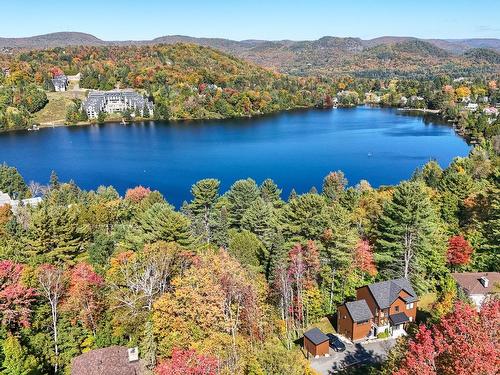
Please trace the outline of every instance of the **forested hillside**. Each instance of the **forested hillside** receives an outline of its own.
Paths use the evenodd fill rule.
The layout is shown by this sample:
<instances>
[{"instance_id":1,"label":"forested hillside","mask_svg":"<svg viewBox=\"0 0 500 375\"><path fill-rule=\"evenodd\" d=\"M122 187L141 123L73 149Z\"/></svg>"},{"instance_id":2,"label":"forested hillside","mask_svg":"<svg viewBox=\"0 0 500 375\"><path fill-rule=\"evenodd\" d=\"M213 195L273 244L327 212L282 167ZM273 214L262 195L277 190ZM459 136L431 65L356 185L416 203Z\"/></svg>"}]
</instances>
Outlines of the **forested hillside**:
<instances>
[{"instance_id":1,"label":"forested hillside","mask_svg":"<svg viewBox=\"0 0 500 375\"><path fill-rule=\"evenodd\" d=\"M22 96L34 84L47 90L53 90L51 79L54 71L63 72L68 75L81 73L80 88L108 90L118 87L131 87L137 89L153 99L155 104L155 117L159 119L186 119L244 117L321 104L324 96L320 79L292 77L270 71L209 48L192 45L179 44L135 47L71 47L27 52L11 56L0 56L0 65L9 67L9 76L0 73L0 86L4 98L0 103L0 127L11 128L24 127L29 120L29 114L43 106L43 100L25 107L16 92ZM10 108L27 112L19 120ZM80 109L77 101L74 108Z\"/></svg>"},{"instance_id":2,"label":"forested hillside","mask_svg":"<svg viewBox=\"0 0 500 375\"><path fill-rule=\"evenodd\" d=\"M409 37L400 37L386 36L368 40L352 37L338 37L326 36L316 40L297 41L287 40L268 41L264 40L246 40L240 41L218 38L200 38L178 35L163 36L151 40L129 41L104 41L88 34L72 32L49 34L24 38L0 38L0 47L11 49L15 52L20 50L75 46L139 46L161 44L189 43L213 48L267 68L271 68L281 72L300 76L325 75L336 77L347 74L363 77L385 78L389 77L428 78L444 73L455 75L480 75L498 73L500 69L497 55L500 51L500 41L496 39L420 39ZM473 52L474 49L486 50L481 53Z\"/></svg>"},{"instance_id":3,"label":"forested hillside","mask_svg":"<svg viewBox=\"0 0 500 375\"><path fill-rule=\"evenodd\" d=\"M433 319L438 320L450 311L454 297L448 294L451 270L499 271L500 208L499 159L488 141L474 149L468 158L458 158L444 171L433 161L397 186L374 189L366 180L349 189L341 171L334 172L325 177L321 190L282 199L280 188L269 179L258 184L251 179L236 181L227 193L219 191L219 181L209 178L191 186L192 199L177 212L160 193L140 186L129 190L123 198L111 187L101 187L95 191L81 191L73 182L61 183L53 173L49 185L25 184L14 168L0 167L1 189L24 196L43 194L43 201L37 208L19 207L13 214L8 205L0 208L0 348L0 363L6 373L15 373L20 366L29 374L50 373L56 369L68 374L72 358L87 350L117 344L140 347L141 357L161 375L195 362L207 364L210 374L309 374L308 365L294 343L309 325L336 311L336 305L353 296L357 287L370 282L408 274L419 295L429 292L438 292ZM410 232L414 240L405 246L404 241ZM398 367L402 355L388 364Z\"/></svg>"}]
</instances>

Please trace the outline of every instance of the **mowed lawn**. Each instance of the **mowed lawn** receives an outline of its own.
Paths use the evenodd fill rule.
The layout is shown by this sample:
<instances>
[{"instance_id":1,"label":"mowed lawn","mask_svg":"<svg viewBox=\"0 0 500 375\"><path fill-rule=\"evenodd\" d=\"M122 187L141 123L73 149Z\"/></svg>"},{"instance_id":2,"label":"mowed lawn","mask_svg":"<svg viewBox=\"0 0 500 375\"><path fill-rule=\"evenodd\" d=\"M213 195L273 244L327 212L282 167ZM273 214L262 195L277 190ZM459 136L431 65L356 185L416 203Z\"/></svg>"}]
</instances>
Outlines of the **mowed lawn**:
<instances>
[{"instance_id":1,"label":"mowed lawn","mask_svg":"<svg viewBox=\"0 0 500 375\"><path fill-rule=\"evenodd\" d=\"M75 98L83 99L85 96L85 92L47 92L48 102L44 108L38 112L34 114L34 122L40 124L50 124L55 123L57 124L64 123L66 117L66 113L73 103L72 99Z\"/></svg>"}]
</instances>

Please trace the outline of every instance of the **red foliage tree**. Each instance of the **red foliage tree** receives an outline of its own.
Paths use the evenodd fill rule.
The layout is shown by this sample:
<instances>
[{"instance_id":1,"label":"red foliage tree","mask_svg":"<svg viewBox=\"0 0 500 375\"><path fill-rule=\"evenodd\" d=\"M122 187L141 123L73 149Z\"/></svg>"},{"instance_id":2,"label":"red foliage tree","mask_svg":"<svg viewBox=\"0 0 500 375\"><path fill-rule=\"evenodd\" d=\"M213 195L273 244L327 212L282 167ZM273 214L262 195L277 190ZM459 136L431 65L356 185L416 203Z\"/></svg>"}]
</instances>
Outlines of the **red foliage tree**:
<instances>
[{"instance_id":1,"label":"red foliage tree","mask_svg":"<svg viewBox=\"0 0 500 375\"><path fill-rule=\"evenodd\" d=\"M355 266L363 272L367 272L370 276L374 276L377 274L377 270L375 264L373 256L373 251L371 246L367 240L360 240L357 245L355 249Z\"/></svg>"},{"instance_id":2,"label":"red foliage tree","mask_svg":"<svg viewBox=\"0 0 500 375\"><path fill-rule=\"evenodd\" d=\"M158 365L155 370L155 375L214 375L218 373L219 363L218 359L214 357L197 354L195 350L184 350L175 348L172 353L172 357Z\"/></svg>"},{"instance_id":3,"label":"red foliage tree","mask_svg":"<svg viewBox=\"0 0 500 375\"><path fill-rule=\"evenodd\" d=\"M151 192L151 190L142 186L138 186L132 189L128 189L126 193L125 198L133 202L134 203L138 203L148 196Z\"/></svg>"},{"instance_id":4,"label":"red foliage tree","mask_svg":"<svg viewBox=\"0 0 500 375\"><path fill-rule=\"evenodd\" d=\"M448 240L447 259L448 263L453 266L464 265L469 263L473 250L470 244L461 236L453 236Z\"/></svg>"},{"instance_id":5,"label":"red foliage tree","mask_svg":"<svg viewBox=\"0 0 500 375\"><path fill-rule=\"evenodd\" d=\"M64 73L59 67L52 67L54 68L50 69L50 72L54 78L55 77L61 75L65 74Z\"/></svg>"},{"instance_id":6,"label":"red foliage tree","mask_svg":"<svg viewBox=\"0 0 500 375\"><path fill-rule=\"evenodd\" d=\"M67 311L73 314L74 318L74 322L79 321L87 328L95 332L97 327L97 322L103 306L100 296L100 289L103 285L104 281L102 277L93 271L92 267L85 263L79 263L74 268L69 271L69 286L66 293L67 297L64 301L62 308Z\"/></svg>"},{"instance_id":7,"label":"red foliage tree","mask_svg":"<svg viewBox=\"0 0 500 375\"><path fill-rule=\"evenodd\" d=\"M29 327L29 319L31 312L31 305L34 301L36 296L36 292L33 288L29 288L23 285L21 279L24 266L8 260L0 261L0 313L2 322L9 330L14 330L20 327Z\"/></svg>"},{"instance_id":8,"label":"red foliage tree","mask_svg":"<svg viewBox=\"0 0 500 375\"><path fill-rule=\"evenodd\" d=\"M395 375L432 375L436 374L451 375L462 375L475 374L492 375L497 374L500 367L500 344L498 334L500 330L500 301L496 299L484 303L480 312L468 305L461 302L457 303L453 312L444 317L440 322L429 329L422 324L414 339L410 340L407 353Z\"/></svg>"}]
</instances>

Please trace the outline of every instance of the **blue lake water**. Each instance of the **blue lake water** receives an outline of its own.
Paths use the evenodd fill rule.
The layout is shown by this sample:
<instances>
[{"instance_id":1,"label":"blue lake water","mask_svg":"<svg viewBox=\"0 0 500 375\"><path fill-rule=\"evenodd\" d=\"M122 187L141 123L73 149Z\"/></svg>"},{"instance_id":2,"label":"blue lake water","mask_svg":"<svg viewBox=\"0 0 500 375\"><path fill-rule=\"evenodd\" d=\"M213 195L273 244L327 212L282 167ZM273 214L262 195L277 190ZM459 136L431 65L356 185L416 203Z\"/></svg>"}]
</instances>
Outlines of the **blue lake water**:
<instances>
[{"instance_id":1,"label":"blue lake water","mask_svg":"<svg viewBox=\"0 0 500 375\"><path fill-rule=\"evenodd\" d=\"M185 200L190 200L190 186L199 179L210 177L220 179L223 192L237 179L252 177L260 184L265 178L271 178L281 187L285 199L293 187L301 194L315 185L320 191L323 177L331 171L343 170L352 186L362 179L366 179L374 186L393 184L410 177L415 169L431 159L437 160L441 166L446 167L454 157L468 155L469 147L450 127L419 116L411 116L392 109L358 107L351 109L316 110L289 112L271 116L241 120L174 122L147 122L128 125L114 124L95 126L49 128L34 132L25 131L0 134L0 161L16 167L26 179L47 183L51 170L55 170L63 182L72 179L82 188L94 189L100 185L113 185L122 195L127 188L142 185L161 191L169 202L178 206Z\"/></svg>"}]
</instances>

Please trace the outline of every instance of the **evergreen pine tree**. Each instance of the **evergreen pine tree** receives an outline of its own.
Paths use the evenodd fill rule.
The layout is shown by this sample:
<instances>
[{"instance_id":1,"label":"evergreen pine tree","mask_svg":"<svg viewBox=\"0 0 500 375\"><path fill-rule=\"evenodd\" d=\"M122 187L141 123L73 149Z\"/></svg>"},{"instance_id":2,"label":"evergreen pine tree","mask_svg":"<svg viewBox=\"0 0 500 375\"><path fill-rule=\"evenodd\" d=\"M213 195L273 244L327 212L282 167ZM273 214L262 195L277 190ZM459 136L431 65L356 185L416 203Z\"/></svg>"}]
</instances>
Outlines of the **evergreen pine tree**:
<instances>
[{"instance_id":1,"label":"evergreen pine tree","mask_svg":"<svg viewBox=\"0 0 500 375\"><path fill-rule=\"evenodd\" d=\"M258 187L254 180L249 178L250 179L236 181L231 187L227 195L229 205L228 209L230 222L231 226L238 228L240 227L242 218L245 212L256 199L261 195Z\"/></svg>"},{"instance_id":2,"label":"evergreen pine tree","mask_svg":"<svg viewBox=\"0 0 500 375\"><path fill-rule=\"evenodd\" d=\"M437 223L437 219L424 185L420 182L403 182L395 188L392 200L386 204L378 224L376 247L376 260L382 275L386 277L410 277L418 285L425 289L426 279L433 274L443 273L445 259L444 258L445 245Z\"/></svg>"},{"instance_id":3,"label":"evergreen pine tree","mask_svg":"<svg viewBox=\"0 0 500 375\"><path fill-rule=\"evenodd\" d=\"M282 201L281 200L281 196L282 190L276 185L272 179L267 179L263 181L260 187L260 192L261 196L264 201L272 204L276 207L280 205Z\"/></svg>"},{"instance_id":4,"label":"evergreen pine tree","mask_svg":"<svg viewBox=\"0 0 500 375\"><path fill-rule=\"evenodd\" d=\"M53 170L51 173L49 183L49 187L54 190L58 189L60 185L57 173Z\"/></svg>"},{"instance_id":5,"label":"evergreen pine tree","mask_svg":"<svg viewBox=\"0 0 500 375\"><path fill-rule=\"evenodd\" d=\"M261 198L259 197L251 204L244 214L241 221L241 227L248 230L257 235L262 242L268 247L270 244L271 238L276 224L274 220L274 210L272 205L266 202Z\"/></svg>"},{"instance_id":6,"label":"evergreen pine tree","mask_svg":"<svg viewBox=\"0 0 500 375\"><path fill-rule=\"evenodd\" d=\"M155 203L145 211L139 212L133 220L133 230L128 233L127 237L127 241L130 246L136 250L141 249L144 244L160 241L172 242L176 242L182 245L189 245L192 241L190 229L190 222L188 218L182 214L174 210L172 206L166 203Z\"/></svg>"},{"instance_id":7,"label":"evergreen pine tree","mask_svg":"<svg viewBox=\"0 0 500 375\"><path fill-rule=\"evenodd\" d=\"M201 236L204 242L210 243L212 238L212 233L211 222L213 221L214 207L219 196L218 190L219 192L220 181L213 179L205 179L199 181L192 186L191 191L193 198L187 207L192 216L193 224L196 233Z\"/></svg>"}]
</instances>

